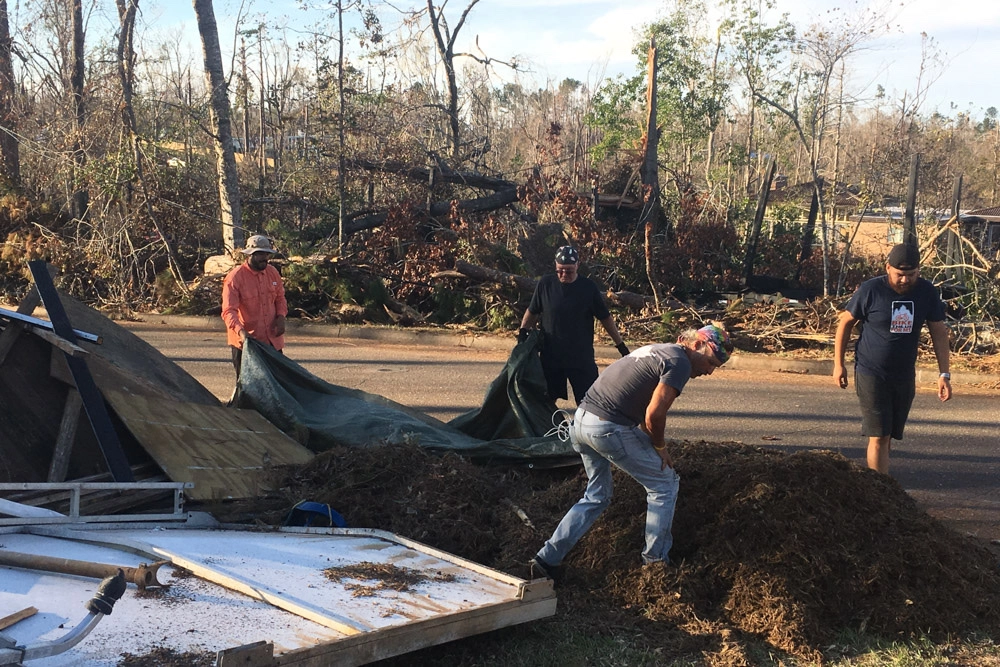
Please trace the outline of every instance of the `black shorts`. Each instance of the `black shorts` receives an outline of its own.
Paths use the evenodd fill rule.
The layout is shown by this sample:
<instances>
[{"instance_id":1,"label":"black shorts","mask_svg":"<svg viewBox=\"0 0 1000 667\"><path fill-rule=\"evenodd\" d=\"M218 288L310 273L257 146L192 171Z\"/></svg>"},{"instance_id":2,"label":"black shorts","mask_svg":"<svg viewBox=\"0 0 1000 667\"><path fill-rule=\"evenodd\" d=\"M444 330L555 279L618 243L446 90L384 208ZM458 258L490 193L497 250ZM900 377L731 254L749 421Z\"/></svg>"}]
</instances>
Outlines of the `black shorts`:
<instances>
[{"instance_id":1,"label":"black shorts","mask_svg":"<svg viewBox=\"0 0 1000 667\"><path fill-rule=\"evenodd\" d=\"M855 376L856 392L859 398L862 414L862 435L869 437L879 437L890 435L892 439L902 440L905 426L915 393L915 377L887 380L856 371Z\"/></svg>"},{"instance_id":2,"label":"black shorts","mask_svg":"<svg viewBox=\"0 0 1000 667\"><path fill-rule=\"evenodd\" d=\"M568 398L567 385L567 379L573 390L574 399L577 405L582 401L586 392L598 377L598 370L596 363L590 368L566 368L549 366L543 363L543 369L546 381L549 397L554 401Z\"/></svg>"}]
</instances>

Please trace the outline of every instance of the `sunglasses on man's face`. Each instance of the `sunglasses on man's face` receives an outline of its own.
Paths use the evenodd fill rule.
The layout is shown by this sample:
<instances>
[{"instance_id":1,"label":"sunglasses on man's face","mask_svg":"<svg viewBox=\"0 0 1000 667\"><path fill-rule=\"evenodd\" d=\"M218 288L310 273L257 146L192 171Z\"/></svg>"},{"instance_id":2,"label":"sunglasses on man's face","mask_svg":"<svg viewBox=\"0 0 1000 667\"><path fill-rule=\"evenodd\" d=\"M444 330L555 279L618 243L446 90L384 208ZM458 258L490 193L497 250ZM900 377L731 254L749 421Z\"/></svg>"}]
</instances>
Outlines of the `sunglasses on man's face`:
<instances>
[{"instance_id":1,"label":"sunglasses on man's face","mask_svg":"<svg viewBox=\"0 0 1000 667\"><path fill-rule=\"evenodd\" d=\"M557 268L555 272L559 275L570 274L576 273L577 269L575 268Z\"/></svg>"}]
</instances>

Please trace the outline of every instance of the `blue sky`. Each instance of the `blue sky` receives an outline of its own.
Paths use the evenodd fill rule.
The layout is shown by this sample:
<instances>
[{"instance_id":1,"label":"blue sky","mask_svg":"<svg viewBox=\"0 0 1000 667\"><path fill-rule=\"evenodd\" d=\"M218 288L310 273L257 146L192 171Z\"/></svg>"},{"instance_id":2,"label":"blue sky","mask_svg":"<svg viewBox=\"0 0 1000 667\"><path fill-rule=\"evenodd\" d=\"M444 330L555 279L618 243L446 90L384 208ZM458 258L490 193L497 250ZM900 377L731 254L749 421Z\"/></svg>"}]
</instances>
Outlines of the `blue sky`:
<instances>
[{"instance_id":1,"label":"blue sky","mask_svg":"<svg viewBox=\"0 0 1000 667\"><path fill-rule=\"evenodd\" d=\"M547 79L556 82L568 77L594 84L603 76L635 73L635 58L630 52L636 40L636 29L658 17L669 4L660 0L479 0L462 31L458 46L464 50L476 50L475 39L486 54L499 59L520 58L530 67L529 82L544 85ZM891 100L915 88L920 66L921 32L933 39L943 62L930 73L935 79L920 110L926 113L936 110L950 116L956 111L969 111L977 118L990 106L1000 107L1000 77L993 72L996 54L1000 54L1000 0L906 0L894 3L890 31L852 59L847 67L856 73L849 86L861 97L873 96L877 84L883 86ZM777 0L778 12L788 12L793 23L802 28L820 21L835 7L850 12L869 3L826 0ZM163 27L179 20L193 30L193 12L190 3L173 0L155 0L144 8L145 19ZM249 11L263 13L272 19L287 15L291 26L308 22L292 0L273 0L250 5ZM220 31L233 30L227 19L235 14L240 4L234 0L214 0ZM468 3L464 0L449 0L446 12L453 26ZM396 7L417 6L400 1Z\"/></svg>"}]
</instances>

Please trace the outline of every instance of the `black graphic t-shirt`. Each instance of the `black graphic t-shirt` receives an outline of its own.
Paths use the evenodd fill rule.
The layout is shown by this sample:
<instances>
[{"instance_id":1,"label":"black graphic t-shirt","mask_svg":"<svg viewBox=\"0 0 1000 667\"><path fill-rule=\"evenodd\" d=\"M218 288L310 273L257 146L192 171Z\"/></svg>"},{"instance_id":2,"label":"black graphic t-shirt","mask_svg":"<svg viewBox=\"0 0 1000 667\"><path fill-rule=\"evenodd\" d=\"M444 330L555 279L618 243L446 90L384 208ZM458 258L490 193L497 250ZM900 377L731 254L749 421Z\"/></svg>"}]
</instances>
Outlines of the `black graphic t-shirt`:
<instances>
[{"instance_id":1,"label":"black graphic t-shirt","mask_svg":"<svg viewBox=\"0 0 1000 667\"><path fill-rule=\"evenodd\" d=\"M887 379L911 377L914 372L921 329L925 321L943 321L945 316L945 306L933 284L928 280L919 278L910 293L899 295L889 285L887 276L881 276L862 283L845 308L851 315L862 323L856 349L856 364L859 372Z\"/></svg>"}]
</instances>

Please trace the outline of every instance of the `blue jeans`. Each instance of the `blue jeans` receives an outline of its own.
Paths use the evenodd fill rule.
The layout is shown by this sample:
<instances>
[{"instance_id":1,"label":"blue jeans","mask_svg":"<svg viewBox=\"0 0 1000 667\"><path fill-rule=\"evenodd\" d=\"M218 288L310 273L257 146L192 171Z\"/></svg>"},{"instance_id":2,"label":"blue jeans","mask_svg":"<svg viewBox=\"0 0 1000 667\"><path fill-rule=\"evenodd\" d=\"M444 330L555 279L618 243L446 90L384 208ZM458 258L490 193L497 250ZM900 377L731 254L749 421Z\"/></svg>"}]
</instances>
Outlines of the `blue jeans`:
<instances>
[{"instance_id":1,"label":"blue jeans","mask_svg":"<svg viewBox=\"0 0 1000 667\"><path fill-rule=\"evenodd\" d=\"M588 483L584 496L565 515L550 538L537 554L540 559L553 566L558 566L609 504L613 490L611 464L624 471L643 486L647 493L647 508L645 532L645 548L641 556L645 563L666 561L672 544L671 529L680 478L672 468L661 469L662 460L653 448L649 436L637 427L628 427L605 421L578 408L570 431L572 447L581 455L588 478Z\"/></svg>"}]
</instances>

